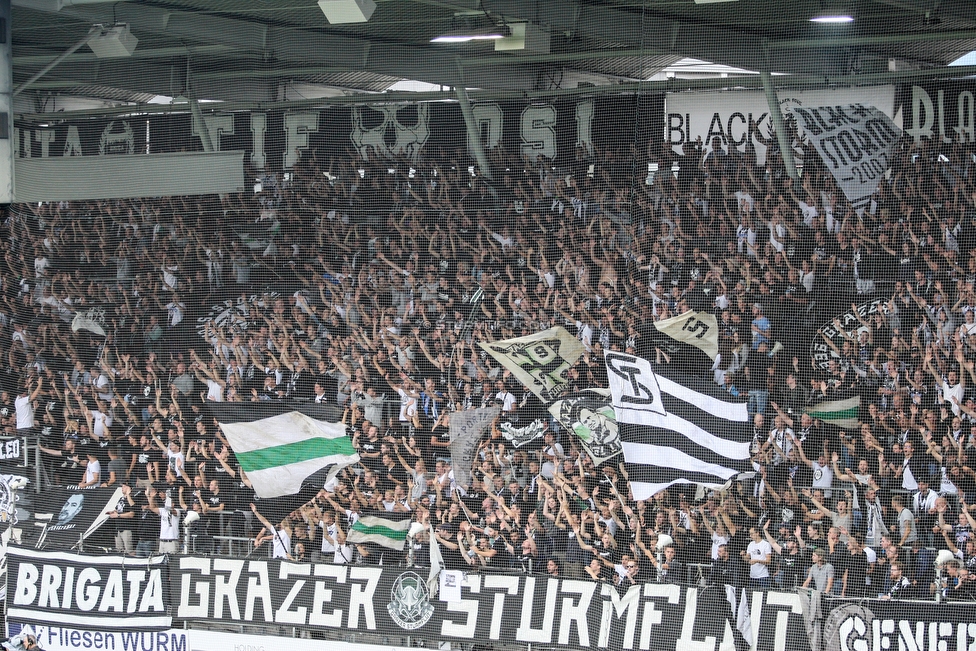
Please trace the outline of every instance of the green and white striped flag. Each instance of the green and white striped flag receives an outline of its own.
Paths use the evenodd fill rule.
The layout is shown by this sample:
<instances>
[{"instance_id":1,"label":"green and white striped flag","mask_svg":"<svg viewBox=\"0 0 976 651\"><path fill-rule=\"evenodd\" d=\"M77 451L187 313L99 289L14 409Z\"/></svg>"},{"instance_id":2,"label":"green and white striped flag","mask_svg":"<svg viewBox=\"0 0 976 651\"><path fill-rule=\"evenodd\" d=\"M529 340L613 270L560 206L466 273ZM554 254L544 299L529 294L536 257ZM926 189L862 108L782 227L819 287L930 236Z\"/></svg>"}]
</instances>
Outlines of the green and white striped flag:
<instances>
[{"instance_id":1,"label":"green and white striped flag","mask_svg":"<svg viewBox=\"0 0 976 651\"><path fill-rule=\"evenodd\" d=\"M844 429L856 429L859 425L859 418L860 396L846 399L821 402L810 407L806 412L812 417Z\"/></svg>"},{"instance_id":2,"label":"green and white striped flag","mask_svg":"<svg viewBox=\"0 0 976 651\"><path fill-rule=\"evenodd\" d=\"M368 515L362 515L352 527L347 535L347 541L351 543L373 543L388 548L402 551L413 519L412 513L379 512Z\"/></svg>"},{"instance_id":3,"label":"green and white striped flag","mask_svg":"<svg viewBox=\"0 0 976 651\"><path fill-rule=\"evenodd\" d=\"M210 407L233 450L240 467L246 472L258 498L274 498L298 493L314 474L317 488L322 488L326 480L344 467L360 460L343 423L335 422L335 410L323 405L305 404L299 406L270 401L246 403L212 403Z\"/></svg>"}]
</instances>

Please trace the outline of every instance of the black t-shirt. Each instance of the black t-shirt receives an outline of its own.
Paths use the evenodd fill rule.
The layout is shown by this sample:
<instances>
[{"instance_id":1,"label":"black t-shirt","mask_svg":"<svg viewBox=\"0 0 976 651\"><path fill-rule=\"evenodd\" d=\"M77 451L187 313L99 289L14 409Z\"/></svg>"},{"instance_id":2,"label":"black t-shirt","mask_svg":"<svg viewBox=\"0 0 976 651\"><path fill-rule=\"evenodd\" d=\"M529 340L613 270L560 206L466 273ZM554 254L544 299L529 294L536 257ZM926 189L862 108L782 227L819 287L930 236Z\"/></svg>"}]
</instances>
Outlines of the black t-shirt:
<instances>
[{"instance_id":1,"label":"black t-shirt","mask_svg":"<svg viewBox=\"0 0 976 651\"><path fill-rule=\"evenodd\" d=\"M777 555L778 566L783 574L783 588L790 589L797 587L802 584L805 579L806 572L809 566L809 561L805 554L801 552L796 554L791 554L785 553Z\"/></svg>"},{"instance_id":2,"label":"black t-shirt","mask_svg":"<svg viewBox=\"0 0 976 651\"><path fill-rule=\"evenodd\" d=\"M136 530L138 523L135 515L131 518L124 518L120 517L116 519L116 531L119 532L129 530ZM134 507L130 505L126 496L121 495L114 510L121 516L127 513L134 513Z\"/></svg>"},{"instance_id":3,"label":"black t-shirt","mask_svg":"<svg viewBox=\"0 0 976 651\"><path fill-rule=\"evenodd\" d=\"M85 471L85 467L81 464L81 460L85 458L83 454L78 453L76 453L70 456L56 457L54 465L55 474L59 476L62 483L68 485L77 485L82 481Z\"/></svg>"},{"instance_id":4,"label":"black t-shirt","mask_svg":"<svg viewBox=\"0 0 976 651\"><path fill-rule=\"evenodd\" d=\"M848 575L846 592L846 596L851 597L857 597L864 596L866 589L866 578L868 566L867 559L863 551L856 554L848 554L844 557L843 566L839 567L835 566L835 582L842 580L843 574L846 568Z\"/></svg>"},{"instance_id":5,"label":"black t-shirt","mask_svg":"<svg viewBox=\"0 0 976 651\"><path fill-rule=\"evenodd\" d=\"M161 479L165 474L166 461L161 452L157 447L153 446L147 449L139 447L136 449L137 459L134 474L138 479L149 479L149 474L147 466L151 463L158 463L158 474Z\"/></svg>"}]
</instances>

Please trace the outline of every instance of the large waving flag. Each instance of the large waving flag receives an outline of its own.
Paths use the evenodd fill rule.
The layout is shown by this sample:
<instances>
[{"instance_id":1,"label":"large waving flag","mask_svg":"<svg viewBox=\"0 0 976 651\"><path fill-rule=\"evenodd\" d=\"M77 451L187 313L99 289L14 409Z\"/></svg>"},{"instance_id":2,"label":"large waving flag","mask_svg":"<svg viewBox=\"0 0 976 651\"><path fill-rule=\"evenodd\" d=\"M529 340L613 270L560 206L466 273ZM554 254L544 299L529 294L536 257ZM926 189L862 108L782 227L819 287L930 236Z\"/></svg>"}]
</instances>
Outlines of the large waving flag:
<instances>
[{"instance_id":1,"label":"large waving flag","mask_svg":"<svg viewBox=\"0 0 976 651\"><path fill-rule=\"evenodd\" d=\"M632 355L609 351L605 354L613 406L617 419L623 454L633 496L638 500L646 499L674 484L687 483L718 488L737 478L751 474L750 447L752 436L746 403L737 400L712 383L677 372L665 365L656 365Z\"/></svg>"},{"instance_id":2,"label":"large waving flag","mask_svg":"<svg viewBox=\"0 0 976 651\"><path fill-rule=\"evenodd\" d=\"M459 411L451 414L450 419L450 449L455 482L466 489L470 484L472 467L476 457L479 444L485 431L500 412L500 407L493 407Z\"/></svg>"},{"instance_id":3,"label":"large waving flag","mask_svg":"<svg viewBox=\"0 0 976 651\"><path fill-rule=\"evenodd\" d=\"M569 380L567 373L576 362L585 350L583 344L561 327L557 326L534 334L516 338L486 343L479 341L479 346L510 371L527 388L531 391L544 403L549 403L564 392Z\"/></svg>"},{"instance_id":4,"label":"large waving flag","mask_svg":"<svg viewBox=\"0 0 976 651\"><path fill-rule=\"evenodd\" d=\"M383 547L402 551L413 519L413 513L381 512L375 512L367 514L363 514L350 529L346 540L351 543L374 543Z\"/></svg>"},{"instance_id":5,"label":"large waving flag","mask_svg":"<svg viewBox=\"0 0 976 651\"><path fill-rule=\"evenodd\" d=\"M360 460L343 423L336 422L336 409L327 405L313 404L298 405L273 401L241 403L209 403L210 409L228 440L240 466L246 473L257 496L266 499L298 494L307 483L316 483L315 490L320 489L328 479L342 468Z\"/></svg>"}]
</instances>

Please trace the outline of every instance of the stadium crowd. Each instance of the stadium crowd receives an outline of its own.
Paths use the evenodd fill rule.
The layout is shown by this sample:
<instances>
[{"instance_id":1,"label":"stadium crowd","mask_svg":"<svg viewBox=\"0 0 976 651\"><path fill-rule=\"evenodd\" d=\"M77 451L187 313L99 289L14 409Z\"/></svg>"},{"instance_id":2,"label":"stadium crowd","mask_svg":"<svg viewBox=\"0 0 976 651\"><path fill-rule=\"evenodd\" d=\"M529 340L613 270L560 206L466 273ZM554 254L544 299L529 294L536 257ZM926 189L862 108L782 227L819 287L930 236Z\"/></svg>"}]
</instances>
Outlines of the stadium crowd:
<instances>
[{"instance_id":1,"label":"stadium crowd","mask_svg":"<svg viewBox=\"0 0 976 651\"><path fill-rule=\"evenodd\" d=\"M727 150L721 140L648 150L580 152L559 165L492 151L495 182L486 181L459 152L427 152L425 160L366 162L308 151L289 174L258 174L255 194L16 205L6 214L0 314L4 332L0 421L5 435L37 438L50 483L123 487L124 498L113 517L119 549L138 554L179 551L181 515L198 513L192 528L196 553L227 553L229 536L252 536L276 556L347 563L428 564L432 530L447 567L468 570L500 568L626 584L650 581L726 583L788 589L803 585L845 596L973 598L976 594L976 455L976 251L976 194L971 153L964 145L903 141L867 212L856 215L810 145L791 132L805 167L800 181L790 180L773 139L761 166L753 148ZM603 349L627 350L660 363L691 364L656 337L651 323L693 309L717 314L720 353L712 368L689 368L750 402L756 479L716 493L681 484L646 501L632 501L621 457L597 467L577 440L476 343L527 335L561 324L580 339L587 351L570 373L570 391L607 386ZM361 458L301 509L274 523L253 508L254 493L207 408L207 401L313 401L337 405ZM496 405L518 427L543 417L549 430L538 444L515 449L494 423L478 449L471 486L459 486L452 473L448 421L454 411ZM352 523L370 510L410 512L418 523L403 553L345 540ZM860 396L860 427L846 431L810 417L810 404ZM818 328L853 308L858 322L838 323L839 339ZM830 348L821 360L810 354L810 337ZM90 323L72 331L77 313Z\"/></svg>"}]
</instances>

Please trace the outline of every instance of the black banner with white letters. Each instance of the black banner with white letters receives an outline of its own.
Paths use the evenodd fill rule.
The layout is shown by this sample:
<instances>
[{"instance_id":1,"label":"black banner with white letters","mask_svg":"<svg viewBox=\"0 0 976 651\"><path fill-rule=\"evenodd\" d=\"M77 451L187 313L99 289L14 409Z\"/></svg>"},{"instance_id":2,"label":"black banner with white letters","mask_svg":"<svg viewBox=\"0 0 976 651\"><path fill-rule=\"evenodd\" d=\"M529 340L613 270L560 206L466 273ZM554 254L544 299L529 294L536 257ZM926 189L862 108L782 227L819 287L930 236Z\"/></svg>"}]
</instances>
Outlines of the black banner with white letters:
<instances>
[{"instance_id":1,"label":"black banner with white letters","mask_svg":"<svg viewBox=\"0 0 976 651\"><path fill-rule=\"evenodd\" d=\"M153 630L169 629L173 621L168 609L168 595L165 556L146 559L116 556L83 556L58 552L46 552L21 548L7 547L7 590L6 617L24 622L44 624L56 621L63 625L94 629L130 629Z\"/></svg>"},{"instance_id":2,"label":"black banner with white letters","mask_svg":"<svg viewBox=\"0 0 976 651\"><path fill-rule=\"evenodd\" d=\"M966 144L976 143L976 82L968 80L954 80L915 84L907 84L899 87L895 98L895 110L901 112L903 131L916 142L933 139L946 143L951 142Z\"/></svg>"},{"instance_id":3,"label":"black banner with white letters","mask_svg":"<svg viewBox=\"0 0 976 651\"><path fill-rule=\"evenodd\" d=\"M657 583L619 587L606 583L523 574L477 573L465 575L460 602L442 602L430 594L426 582L428 570L355 565L301 564L279 561L183 557L171 561L173 615L176 619L303 627L307 629L333 629L364 633L408 634L428 640L497 642L507 644L540 644L548 647L648 649L691 648L690 643L734 645L737 634L723 587L699 588ZM796 594L754 592L746 609L764 616L751 624L759 639L793 641L790 648L806 637Z\"/></svg>"},{"instance_id":4,"label":"black banner with white letters","mask_svg":"<svg viewBox=\"0 0 976 651\"><path fill-rule=\"evenodd\" d=\"M467 573L457 602L442 602L427 589L427 570L381 566L311 564L218 557L173 556L148 559L82 556L12 548L8 552L7 618L12 621L73 627L84 630L132 630L157 631L191 622L328 630L410 636L430 641L544 645L551 648L692 649L698 651L745 648L805 651L852 649L867 651L903 649L966 651L976 647L976 602L899 601L822 599L808 592L742 591L734 615L724 587L692 587L658 582L619 587L608 583L513 573Z\"/></svg>"},{"instance_id":5,"label":"black banner with white letters","mask_svg":"<svg viewBox=\"0 0 976 651\"><path fill-rule=\"evenodd\" d=\"M412 103L278 111L212 113L203 117L210 140L217 151L245 150L245 159L255 168L274 171L291 169L299 156L315 156L320 162L354 153L367 160L385 160L398 156L415 160L423 155L429 158L464 147L473 152L459 106L451 102ZM510 152L571 162L578 148L618 149L625 154L634 142L642 152L648 143L661 141L664 110L664 94L571 100L472 102L473 119L486 151L501 147ZM15 155L19 158L186 152L203 151L202 130L188 112L176 114L45 123L17 123ZM631 163L621 159L618 169L601 169L612 175L632 175Z\"/></svg>"}]
</instances>

